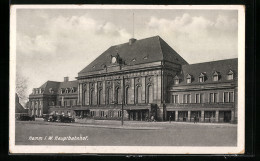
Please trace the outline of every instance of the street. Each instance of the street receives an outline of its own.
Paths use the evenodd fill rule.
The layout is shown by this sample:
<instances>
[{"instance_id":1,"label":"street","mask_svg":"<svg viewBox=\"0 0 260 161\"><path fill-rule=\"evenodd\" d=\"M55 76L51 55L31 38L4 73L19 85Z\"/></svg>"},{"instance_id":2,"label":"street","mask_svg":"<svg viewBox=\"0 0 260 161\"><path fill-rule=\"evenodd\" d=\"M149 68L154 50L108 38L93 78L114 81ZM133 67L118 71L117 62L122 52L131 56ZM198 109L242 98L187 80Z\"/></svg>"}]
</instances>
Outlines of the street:
<instances>
[{"instance_id":1,"label":"street","mask_svg":"<svg viewBox=\"0 0 260 161\"><path fill-rule=\"evenodd\" d=\"M15 141L16 145L74 145L95 146L93 145L102 146L236 146L237 138L237 126L229 124L225 125L215 124L202 124L167 122L162 123L160 122L153 123L149 122L126 122L124 128L116 128L120 126L120 121L105 124L101 121L94 124L84 125L75 123L75 124L50 123L36 122L20 122L16 122L15 135ZM79 139L79 137L84 137L86 140Z\"/></svg>"}]
</instances>

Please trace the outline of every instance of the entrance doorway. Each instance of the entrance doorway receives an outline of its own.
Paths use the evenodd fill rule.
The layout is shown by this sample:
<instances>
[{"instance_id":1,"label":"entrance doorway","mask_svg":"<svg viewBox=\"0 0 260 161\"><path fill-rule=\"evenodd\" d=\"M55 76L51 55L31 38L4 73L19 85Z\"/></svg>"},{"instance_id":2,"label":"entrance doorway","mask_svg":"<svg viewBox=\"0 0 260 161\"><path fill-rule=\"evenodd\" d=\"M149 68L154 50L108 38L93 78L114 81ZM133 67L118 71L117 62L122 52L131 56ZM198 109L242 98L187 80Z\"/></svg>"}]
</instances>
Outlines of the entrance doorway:
<instances>
[{"instance_id":1,"label":"entrance doorway","mask_svg":"<svg viewBox=\"0 0 260 161\"><path fill-rule=\"evenodd\" d=\"M133 121L145 121L148 117L149 119L149 110L133 110L129 111L129 119Z\"/></svg>"},{"instance_id":2,"label":"entrance doorway","mask_svg":"<svg viewBox=\"0 0 260 161\"><path fill-rule=\"evenodd\" d=\"M187 121L188 117L188 111L179 111L178 114L178 120L181 121L185 121L183 122Z\"/></svg>"},{"instance_id":3,"label":"entrance doorway","mask_svg":"<svg viewBox=\"0 0 260 161\"><path fill-rule=\"evenodd\" d=\"M193 122L194 122L194 118L197 118L197 122L199 122L201 118L201 111L191 111L191 116L190 121Z\"/></svg>"},{"instance_id":4,"label":"entrance doorway","mask_svg":"<svg viewBox=\"0 0 260 161\"><path fill-rule=\"evenodd\" d=\"M204 116L205 123L206 122L215 122L215 111L205 111Z\"/></svg>"},{"instance_id":5,"label":"entrance doorway","mask_svg":"<svg viewBox=\"0 0 260 161\"><path fill-rule=\"evenodd\" d=\"M231 111L219 111L219 122L230 122L231 120Z\"/></svg>"},{"instance_id":6,"label":"entrance doorway","mask_svg":"<svg viewBox=\"0 0 260 161\"><path fill-rule=\"evenodd\" d=\"M175 121L175 111L167 111L167 116L166 120L169 121L170 121L170 117L171 119L171 121Z\"/></svg>"}]
</instances>

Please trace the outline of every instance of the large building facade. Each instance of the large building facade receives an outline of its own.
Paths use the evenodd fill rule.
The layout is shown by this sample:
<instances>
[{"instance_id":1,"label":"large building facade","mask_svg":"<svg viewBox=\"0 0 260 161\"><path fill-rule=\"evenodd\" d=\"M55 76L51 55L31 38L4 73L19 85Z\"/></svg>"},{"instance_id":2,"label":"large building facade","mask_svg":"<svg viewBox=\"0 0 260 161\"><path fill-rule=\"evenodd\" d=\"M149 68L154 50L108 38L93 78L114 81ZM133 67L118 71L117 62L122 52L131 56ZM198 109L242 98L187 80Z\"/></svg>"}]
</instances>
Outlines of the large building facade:
<instances>
[{"instance_id":1,"label":"large building facade","mask_svg":"<svg viewBox=\"0 0 260 161\"><path fill-rule=\"evenodd\" d=\"M30 106L30 114L35 115L40 117L44 114L53 113L57 114L72 115L76 117L89 117L97 119L121 119L122 115L125 120L136 120L143 121L152 116L159 121L165 121L170 119L173 121L192 121L195 117L201 122L236 122L237 118L237 59L231 59L195 64L189 64L162 39L158 36L140 40L130 39L128 43L112 46L91 63L78 73L75 81L69 81L67 77L64 78L64 82L58 82L48 81L40 87L33 89L33 93L29 96Z\"/></svg>"}]
</instances>

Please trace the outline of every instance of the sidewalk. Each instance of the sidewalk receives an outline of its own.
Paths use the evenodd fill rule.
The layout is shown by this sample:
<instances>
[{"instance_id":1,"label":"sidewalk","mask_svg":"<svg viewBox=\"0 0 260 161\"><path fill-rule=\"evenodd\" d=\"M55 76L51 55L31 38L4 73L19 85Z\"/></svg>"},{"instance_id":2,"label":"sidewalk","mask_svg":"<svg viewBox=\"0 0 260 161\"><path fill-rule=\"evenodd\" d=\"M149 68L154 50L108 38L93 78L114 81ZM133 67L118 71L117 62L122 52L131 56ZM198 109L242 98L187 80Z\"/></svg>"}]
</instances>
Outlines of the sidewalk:
<instances>
[{"instance_id":1,"label":"sidewalk","mask_svg":"<svg viewBox=\"0 0 260 161\"><path fill-rule=\"evenodd\" d=\"M205 126L217 128L226 127L236 127L237 125L238 124L222 123L198 123L194 124L193 122L176 122L172 121L171 124L168 120L168 122L154 122L134 121L124 121L124 125L122 127L121 122L122 121L116 120L86 120L81 122L71 123L67 123L49 122L45 122L40 119L35 120L37 121L15 121L19 123L32 124L42 124L46 125L63 126L69 126L90 127L102 128L121 129L125 129L146 130L154 130L163 129L174 128L174 127L183 125L196 128L198 126Z\"/></svg>"}]
</instances>

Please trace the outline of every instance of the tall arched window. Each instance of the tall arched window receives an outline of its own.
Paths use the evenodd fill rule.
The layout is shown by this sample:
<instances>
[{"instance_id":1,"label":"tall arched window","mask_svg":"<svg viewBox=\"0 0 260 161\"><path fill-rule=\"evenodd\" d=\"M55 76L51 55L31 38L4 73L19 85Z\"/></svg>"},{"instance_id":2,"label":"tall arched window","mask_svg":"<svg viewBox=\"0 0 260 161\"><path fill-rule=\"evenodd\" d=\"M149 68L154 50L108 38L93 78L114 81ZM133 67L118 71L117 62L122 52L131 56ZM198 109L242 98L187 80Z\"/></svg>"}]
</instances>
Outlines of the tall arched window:
<instances>
[{"instance_id":1,"label":"tall arched window","mask_svg":"<svg viewBox=\"0 0 260 161\"><path fill-rule=\"evenodd\" d=\"M129 104L129 87L126 87L125 92L125 104Z\"/></svg>"},{"instance_id":2,"label":"tall arched window","mask_svg":"<svg viewBox=\"0 0 260 161\"><path fill-rule=\"evenodd\" d=\"M106 96L106 100L107 104L111 104L112 103L112 99L111 95L112 97L112 92L111 88L107 88Z\"/></svg>"},{"instance_id":3,"label":"tall arched window","mask_svg":"<svg viewBox=\"0 0 260 161\"><path fill-rule=\"evenodd\" d=\"M87 95L87 91L85 89L84 93L82 103L83 101L83 105L86 105Z\"/></svg>"},{"instance_id":4,"label":"tall arched window","mask_svg":"<svg viewBox=\"0 0 260 161\"><path fill-rule=\"evenodd\" d=\"M147 100L148 98L147 103L153 103L153 86L152 85L148 85L147 92Z\"/></svg>"},{"instance_id":5,"label":"tall arched window","mask_svg":"<svg viewBox=\"0 0 260 161\"><path fill-rule=\"evenodd\" d=\"M136 104L141 103L141 86L137 86L136 91Z\"/></svg>"},{"instance_id":6,"label":"tall arched window","mask_svg":"<svg viewBox=\"0 0 260 161\"><path fill-rule=\"evenodd\" d=\"M90 92L90 105L93 105L94 97L94 91L92 89Z\"/></svg>"},{"instance_id":7,"label":"tall arched window","mask_svg":"<svg viewBox=\"0 0 260 161\"><path fill-rule=\"evenodd\" d=\"M101 88L98 93L98 105L102 104L103 102L103 93L102 95L103 90Z\"/></svg>"}]
</instances>

